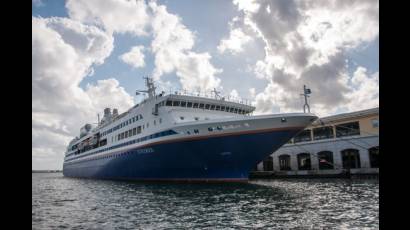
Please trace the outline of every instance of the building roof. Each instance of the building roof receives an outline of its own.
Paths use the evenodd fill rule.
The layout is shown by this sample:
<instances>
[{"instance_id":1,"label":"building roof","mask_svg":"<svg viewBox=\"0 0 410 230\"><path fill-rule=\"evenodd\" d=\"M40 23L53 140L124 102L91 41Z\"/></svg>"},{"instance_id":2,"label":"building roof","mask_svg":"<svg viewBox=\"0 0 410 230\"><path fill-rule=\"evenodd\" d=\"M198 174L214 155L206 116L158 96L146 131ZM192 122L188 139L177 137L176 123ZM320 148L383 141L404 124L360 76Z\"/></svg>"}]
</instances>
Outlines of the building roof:
<instances>
[{"instance_id":1,"label":"building roof","mask_svg":"<svg viewBox=\"0 0 410 230\"><path fill-rule=\"evenodd\" d=\"M341 120L345 120L354 118L363 117L374 115L378 115L379 113L379 107L375 107L377 108L374 108L363 110L352 112L339 114L325 117L323 117L314 122L313 124L316 125L320 124L322 120L322 122L333 122Z\"/></svg>"}]
</instances>

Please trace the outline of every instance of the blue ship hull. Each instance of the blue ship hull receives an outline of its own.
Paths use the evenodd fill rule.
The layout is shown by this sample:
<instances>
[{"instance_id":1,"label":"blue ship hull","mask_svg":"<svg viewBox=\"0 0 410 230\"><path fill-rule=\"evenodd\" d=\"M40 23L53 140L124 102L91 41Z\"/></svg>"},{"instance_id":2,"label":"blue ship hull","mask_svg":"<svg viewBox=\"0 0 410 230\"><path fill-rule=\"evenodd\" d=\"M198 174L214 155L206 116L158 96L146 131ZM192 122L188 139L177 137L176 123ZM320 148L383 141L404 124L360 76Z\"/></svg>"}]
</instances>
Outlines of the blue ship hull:
<instances>
[{"instance_id":1,"label":"blue ship hull","mask_svg":"<svg viewBox=\"0 0 410 230\"><path fill-rule=\"evenodd\" d=\"M275 151L288 141L302 129L302 127L297 129L277 130L272 130L255 133L235 134L220 136L215 136L201 137L190 139L174 140L170 142L160 142L117 153L113 156L97 159L73 163L65 163L63 169L63 175L71 177L124 180L173 181L247 181L249 173L255 165L264 159Z\"/></svg>"}]
</instances>

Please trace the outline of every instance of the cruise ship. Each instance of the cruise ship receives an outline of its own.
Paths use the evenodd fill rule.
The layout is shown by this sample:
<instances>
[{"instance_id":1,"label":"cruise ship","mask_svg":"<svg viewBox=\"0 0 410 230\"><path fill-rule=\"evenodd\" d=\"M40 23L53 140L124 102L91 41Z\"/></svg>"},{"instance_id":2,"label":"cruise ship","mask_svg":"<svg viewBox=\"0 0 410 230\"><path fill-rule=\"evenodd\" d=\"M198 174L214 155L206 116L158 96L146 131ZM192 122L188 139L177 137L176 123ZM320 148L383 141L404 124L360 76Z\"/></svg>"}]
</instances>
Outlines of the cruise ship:
<instances>
[{"instance_id":1,"label":"cruise ship","mask_svg":"<svg viewBox=\"0 0 410 230\"><path fill-rule=\"evenodd\" d=\"M71 140L66 150L63 167L63 175L69 177L120 180L155 181L216 182L220 181L241 182L248 181L248 175L255 165L286 143L293 137L318 118L312 113L296 113L261 115L251 115L256 108L245 102L235 101L219 96L216 91L214 96L193 95L180 92L167 93L163 91L157 95L155 85L152 78L146 77L145 82L147 90L139 91L148 95L145 99L120 115L117 109L105 108L103 117L94 128L91 124L84 125L80 130L80 135Z\"/></svg>"}]
</instances>

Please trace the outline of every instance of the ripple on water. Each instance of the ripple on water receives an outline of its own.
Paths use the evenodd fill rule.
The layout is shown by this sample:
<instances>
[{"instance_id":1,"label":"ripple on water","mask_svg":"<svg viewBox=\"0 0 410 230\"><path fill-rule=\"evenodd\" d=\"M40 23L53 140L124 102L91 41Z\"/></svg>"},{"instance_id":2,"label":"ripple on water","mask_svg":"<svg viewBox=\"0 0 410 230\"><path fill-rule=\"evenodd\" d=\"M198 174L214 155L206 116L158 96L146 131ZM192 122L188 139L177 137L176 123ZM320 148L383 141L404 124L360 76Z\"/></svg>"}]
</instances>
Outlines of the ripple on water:
<instances>
[{"instance_id":1,"label":"ripple on water","mask_svg":"<svg viewBox=\"0 0 410 230\"><path fill-rule=\"evenodd\" d=\"M325 180L287 180L257 181L247 184L172 184L134 183L110 181L73 179L64 177L57 173L32 174L32 229L179 229L187 229L232 229L245 228L252 229L256 228L269 229L275 228L288 229L330 229L338 228L377 229L379 224L378 212L379 208L378 201L379 185L377 181L353 181L353 184L341 179Z\"/></svg>"}]
</instances>

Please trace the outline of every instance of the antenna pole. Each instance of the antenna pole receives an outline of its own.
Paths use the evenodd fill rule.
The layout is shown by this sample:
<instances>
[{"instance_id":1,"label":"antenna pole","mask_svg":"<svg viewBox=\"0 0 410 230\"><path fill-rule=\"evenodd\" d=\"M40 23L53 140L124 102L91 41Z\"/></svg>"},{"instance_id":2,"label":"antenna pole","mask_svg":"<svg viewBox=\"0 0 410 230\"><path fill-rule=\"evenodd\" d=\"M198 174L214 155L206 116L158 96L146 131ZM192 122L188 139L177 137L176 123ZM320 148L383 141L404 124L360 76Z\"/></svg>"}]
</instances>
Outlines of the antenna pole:
<instances>
[{"instance_id":1,"label":"antenna pole","mask_svg":"<svg viewBox=\"0 0 410 230\"><path fill-rule=\"evenodd\" d=\"M303 88L304 92L304 93L300 95L304 96L305 103L303 107L303 110L305 114L306 112L306 108L308 109L308 113L310 113L310 106L309 106L307 98L309 97L309 94L311 94L311 91L308 87L307 89L305 84Z\"/></svg>"}]
</instances>

